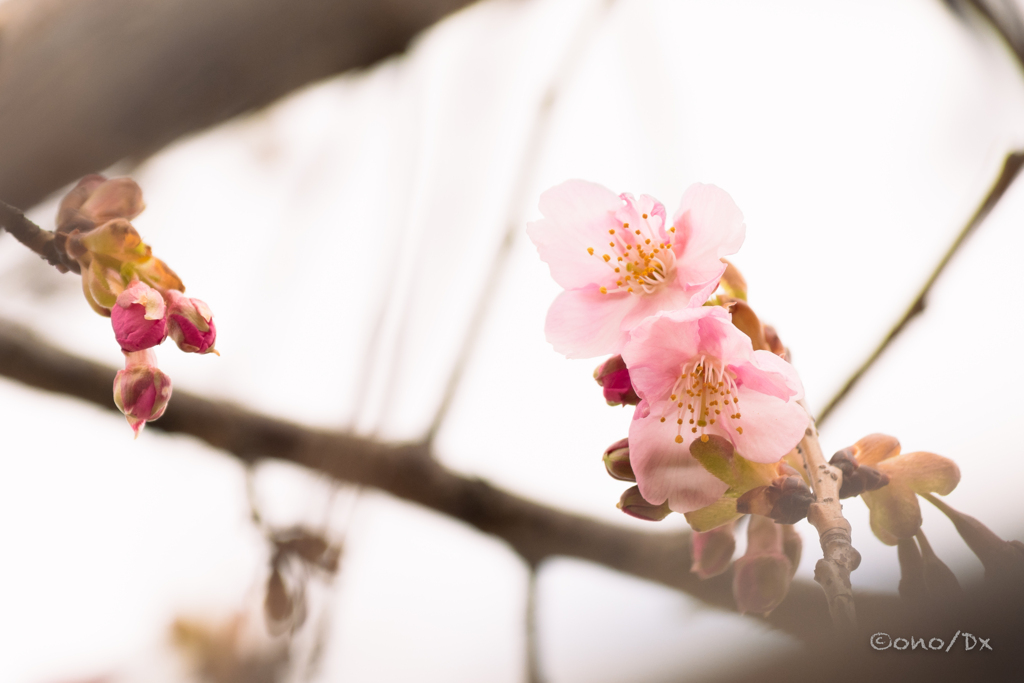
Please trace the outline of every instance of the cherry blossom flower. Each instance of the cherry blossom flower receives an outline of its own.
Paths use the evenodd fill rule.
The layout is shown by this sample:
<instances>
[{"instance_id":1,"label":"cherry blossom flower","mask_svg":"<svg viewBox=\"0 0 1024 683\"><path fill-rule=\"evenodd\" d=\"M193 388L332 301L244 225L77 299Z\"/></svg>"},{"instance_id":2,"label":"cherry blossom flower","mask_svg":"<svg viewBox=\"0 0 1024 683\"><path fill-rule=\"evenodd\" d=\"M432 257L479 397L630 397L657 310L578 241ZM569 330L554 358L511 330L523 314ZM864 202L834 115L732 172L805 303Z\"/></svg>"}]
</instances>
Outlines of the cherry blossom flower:
<instances>
[{"instance_id":1,"label":"cherry blossom flower","mask_svg":"<svg viewBox=\"0 0 1024 683\"><path fill-rule=\"evenodd\" d=\"M803 387L793 367L770 351L754 351L749 338L730 323L729 314L719 306L701 306L663 313L646 320L633 330L631 339L622 351L633 385L641 399L629 430L630 460L642 496L653 505L668 500L671 510L687 513L715 502L726 492L727 484L707 471L690 455L690 445L696 438L705 441L712 435L724 437L744 459L759 463L773 463L782 458L799 442L808 424L808 414L797 401L803 397Z\"/></svg>"},{"instance_id":2,"label":"cherry blossom flower","mask_svg":"<svg viewBox=\"0 0 1024 683\"><path fill-rule=\"evenodd\" d=\"M543 193L539 207L545 218L528 224L527 232L556 282L566 290L554 301L548 313L545 330L548 341L570 359L618 353L629 339L629 331L644 319L661 311L703 304L715 289L727 266L720 259L739 250L746 232L742 214L727 193L712 185L695 184L686 190L670 226L666 222L666 207L649 195L618 195L603 186L580 180L570 180Z\"/></svg>"}]
</instances>

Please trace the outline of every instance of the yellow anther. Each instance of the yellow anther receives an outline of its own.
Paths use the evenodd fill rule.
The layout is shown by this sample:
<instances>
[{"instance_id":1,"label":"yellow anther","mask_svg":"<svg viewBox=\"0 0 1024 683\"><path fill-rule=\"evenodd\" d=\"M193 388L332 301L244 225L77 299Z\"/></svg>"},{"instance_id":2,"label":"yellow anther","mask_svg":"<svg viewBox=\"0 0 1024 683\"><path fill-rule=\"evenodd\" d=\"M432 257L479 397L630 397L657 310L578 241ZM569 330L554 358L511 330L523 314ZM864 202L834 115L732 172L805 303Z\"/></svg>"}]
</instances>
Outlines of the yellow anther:
<instances>
[{"instance_id":1,"label":"yellow anther","mask_svg":"<svg viewBox=\"0 0 1024 683\"><path fill-rule=\"evenodd\" d=\"M702 434L700 438L703 443L707 443L709 440L709 436L706 434Z\"/></svg>"},{"instance_id":2,"label":"yellow anther","mask_svg":"<svg viewBox=\"0 0 1024 683\"><path fill-rule=\"evenodd\" d=\"M603 257L604 261L606 262L610 261L610 256L606 254L604 254Z\"/></svg>"},{"instance_id":3,"label":"yellow anther","mask_svg":"<svg viewBox=\"0 0 1024 683\"><path fill-rule=\"evenodd\" d=\"M602 286L599 291L601 292L599 293L606 294L607 292L607 291L606 287Z\"/></svg>"},{"instance_id":4,"label":"yellow anther","mask_svg":"<svg viewBox=\"0 0 1024 683\"><path fill-rule=\"evenodd\" d=\"M677 435L675 438L675 442L678 443L683 443L683 438L681 435Z\"/></svg>"},{"instance_id":5,"label":"yellow anther","mask_svg":"<svg viewBox=\"0 0 1024 683\"><path fill-rule=\"evenodd\" d=\"M594 253L594 249L589 247L587 248L588 254L593 255Z\"/></svg>"}]
</instances>

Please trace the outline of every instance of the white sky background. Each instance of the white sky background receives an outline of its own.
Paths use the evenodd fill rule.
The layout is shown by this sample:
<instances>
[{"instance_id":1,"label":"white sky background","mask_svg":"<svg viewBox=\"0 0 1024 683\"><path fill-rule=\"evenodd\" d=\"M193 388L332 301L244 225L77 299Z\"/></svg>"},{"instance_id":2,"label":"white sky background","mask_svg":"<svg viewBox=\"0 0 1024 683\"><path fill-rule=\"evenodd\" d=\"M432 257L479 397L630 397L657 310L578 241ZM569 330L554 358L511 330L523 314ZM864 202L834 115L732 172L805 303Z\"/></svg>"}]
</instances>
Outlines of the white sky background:
<instances>
[{"instance_id":1,"label":"white sky background","mask_svg":"<svg viewBox=\"0 0 1024 683\"><path fill-rule=\"evenodd\" d=\"M135 223L151 246L217 314L221 358L187 356L165 344L159 360L178 386L302 422L400 438L419 436L429 422L508 221L526 225L543 190L573 176L661 199L671 213L690 182L714 182L730 192L747 218L747 241L735 260L750 283L750 302L791 348L813 409L819 409L898 317L996 176L1005 153L1024 144L1024 78L993 34L968 30L937 0L710 2L620 0L602 17L594 0L486 1L436 26L403 58L310 88L267 110L174 145L135 170L149 207ZM111 673L121 681L184 681L166 648L168 624L179 614L215 622L252 603L265 577L267 548L249 521L242 467L194 440L148 430L135 442L122 418L106 411L0 380L0 529L6 550L0 572L0 681L32 683ZM318 681L522 681L527 569L505 545L451 520L374 492L329 496L327 484L286 465L261 468L255 483L264 515L282 526L299 521L347 534L343 570L329 593L328 651ZM898 435L906 451L931 450L956 459L964 477L949 501L1007 536L1019 536L1024 502L1015 490L1024 466L1018 432L1024 410L1019 281L1024 188L1018 183L965 247L933 291L928 310L908 329L821 432L827 454L875 430ZM558 289L521 229L462 384L437 440L440 457L449 466L542 502L636 528L652 529L613 508L624 486L605 475L599 454L626 432L630 411L605 407L590 377L595 361L564 361L543 340L543 315ZM541 664L551 683L667 680L736 663L736 635L754 657L789 641L750 620L714 612L673 591L575 560L546 564L538 581ZM121 359L107 322L89 311L76 277L58 275L6 235L0 238L0 313L26 322L68 350L114 365ZM896 552L873 539L859 498L845 505L864 562L852 577L857 588L896 590ZM962 579L978 579L981 569L944 518L924 507L926 534ZM541 98L558 72L565 73L539 153L518 203L515 189ZM804 578L809 580L819 547L805 524ZM43 227L52 227L56 198L30 214ZM379 347L367 356L372 331L380 324Z\"/></svg>"}]
</instances>

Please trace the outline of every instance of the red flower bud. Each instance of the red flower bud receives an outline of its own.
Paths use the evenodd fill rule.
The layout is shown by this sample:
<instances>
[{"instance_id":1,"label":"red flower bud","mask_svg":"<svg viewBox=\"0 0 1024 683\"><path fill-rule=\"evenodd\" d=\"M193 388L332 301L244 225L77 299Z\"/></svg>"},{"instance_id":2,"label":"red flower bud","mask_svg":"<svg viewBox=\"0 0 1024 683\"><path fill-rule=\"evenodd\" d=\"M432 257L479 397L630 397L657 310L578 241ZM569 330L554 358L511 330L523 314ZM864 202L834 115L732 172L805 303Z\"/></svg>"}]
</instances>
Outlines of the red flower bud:
<instances>
[{"instance_id":1,"label":"red flower bud","mask_svg":"<svg viewBox=\"0 0 1024 683\"><path fill-rule=\"evenodd\" d=\"M118 372L115 378L113 390L115 403L125 416L137 437L147 421L156 420L163 414L171 394L171 379L156 367L156 356L151 349L126 354L126 368Z\"/></svg>"},{"instance_id":2,"label":"red flower bud","mask_svg":"<svg viewBox=\"0 0 1024 683\"><path fill-rule=\"evenodd\" d=\"M216 329L212 319L214 314L202 300L186 297L178 290L169 290L167 294L168 310L168 334L182 351L193 353L217 353L214 347L216 339Z\"/></svg>"},{"instance_id":3,"label":"red flower bud","mask_svg":"<svg viewBox=\"0 0 1024 683\"><path fill-rule=\"evenodd\" d=\"M609 405L637 405L640 399L633 389L630 379L629 372L621 356L616 355L610 358L595 369L594 378L603 389L604 398Z\"/></svg>"},{"instance_id":4,"label":"red flower bud","mask_svg":"<svg viewBox=\"0 0 1024 683\"><path fill-rule=\"evenodd\" d=\"M117 297L116 303L111 310L111 320L115 336L123 351L127 353L139 351L159 345L167 337L166 305L158 291L141 282L136 280Z\"/></svg>"}]
</instances>

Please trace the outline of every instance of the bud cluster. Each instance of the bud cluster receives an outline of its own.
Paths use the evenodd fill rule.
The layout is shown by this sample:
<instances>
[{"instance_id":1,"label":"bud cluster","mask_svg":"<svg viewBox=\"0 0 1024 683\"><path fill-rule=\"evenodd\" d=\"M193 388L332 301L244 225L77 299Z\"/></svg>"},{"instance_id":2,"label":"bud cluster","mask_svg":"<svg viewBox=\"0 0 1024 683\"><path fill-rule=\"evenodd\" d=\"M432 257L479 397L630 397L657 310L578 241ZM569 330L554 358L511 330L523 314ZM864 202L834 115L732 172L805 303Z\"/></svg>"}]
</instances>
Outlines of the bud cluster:
<instances>
[{"instance_id":1,"label":"bud cluster","mask_svg":"<svg viewBox=\"0 0 1024 683\"><path fill-rule=\"evenodd\" d=\"M141 188L129 178L108 179L100 175L85 176L63 199L58 210L56 242L67 258L68 268L81 272L84 296L97 314L110 318L115 337L125 357L125 368L117 374L114 384L115 402L137 435L146 422L160 418L171 395L171 379L159 369L152 349L170 337L181 350L190 353L215 353L216 330L211 310L203 301L185 296L183 282L164 262L154 256L130 221L144 210Z\"/></svg>"}]
</instances>

